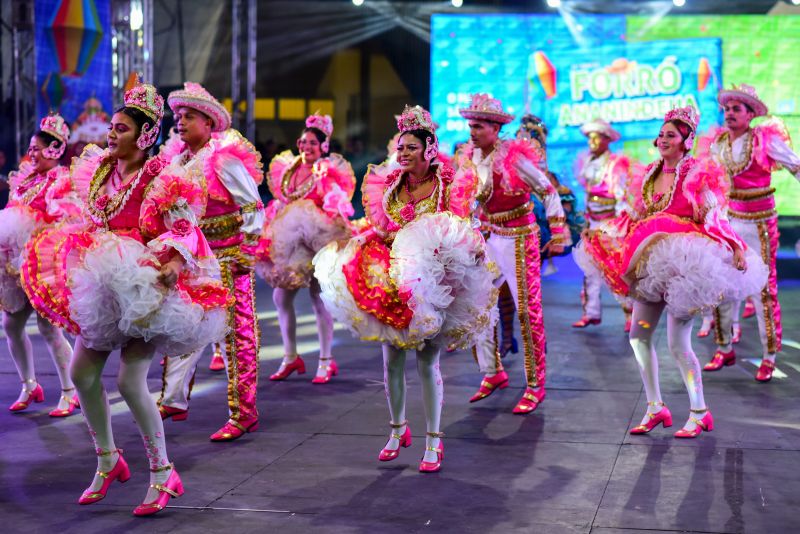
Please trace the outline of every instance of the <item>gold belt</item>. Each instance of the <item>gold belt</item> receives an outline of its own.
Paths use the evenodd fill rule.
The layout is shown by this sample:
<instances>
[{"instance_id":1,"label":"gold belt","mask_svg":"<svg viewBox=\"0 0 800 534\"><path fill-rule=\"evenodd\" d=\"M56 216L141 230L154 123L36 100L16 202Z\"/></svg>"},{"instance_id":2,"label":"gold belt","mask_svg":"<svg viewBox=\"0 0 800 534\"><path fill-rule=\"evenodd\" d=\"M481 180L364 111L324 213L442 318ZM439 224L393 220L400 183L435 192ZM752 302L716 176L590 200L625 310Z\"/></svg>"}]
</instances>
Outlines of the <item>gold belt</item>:
<instances>
[{"instance_id":1,"label":"gold belt","mask_svg":"<svg viewBox=\"0 0 800 534\"><path fill-rule=\"evenodd\" d=\"M774 187L763 187L765 188L743 189L732 189L729 194L730 199L743 201L767 198L773 194L776 190Z\"/></svg>"},{"instance_id":2,"label":"gold belt","mask_svg":"<svg viewBox=\"0 0 800 534\"><path fill-rule=\"evenodd\" d=\"M755 221L760 220L764 220L769 219L777 215L777 211L775 209L771 209L754 212L742 212L734 210L729 208L728 213L730 217L743 220Z\"/></svg>"},{"instance_id":3,"label":"gold belt","mask_svg":"<svg viewBox=\"0 0 800 534\"><path fill-rule=\"evenodd\" d=\"M588 200L594 203L612 206L616 205L617 201L615 198L602 197L595 195L589 195Z\"/></svg>"},{"instance_id":4,"label":"gold belt","mask_svg":"<svg viewBox=\"0 0 800 534\"><path fill-rule=\"evenodd\" d=\"M515 227L505 227L488 224L484 225L482 229L496 235L504 237L514 237L527 235L539 231L539 227L535 222L533 224Z\"/></svg>"},{"instance_id":5,"label":"gold belt","mask_svg":"<svg viewBox=\"0 0 800 534\"><path fill-rule=\"evenodd\" d=\"M531 202L529 201L518 207L508 211L493 213L486 213L486 218L489 223L497 224L510 221L529 214L531 211Z\"/></svg>"},{"instance_id":6,"label":"gold belt","mask_svg":"<svg viewBox=\"0 0 800 534\"><path fill-rule=\"evenodd\" d=\"M240 231L241 226L243 223L243 219L239 211L231 213L202 219L199 224L201 230L207 239L213 241L227 239L236 236Z\"/></svg>"}]
</instances>

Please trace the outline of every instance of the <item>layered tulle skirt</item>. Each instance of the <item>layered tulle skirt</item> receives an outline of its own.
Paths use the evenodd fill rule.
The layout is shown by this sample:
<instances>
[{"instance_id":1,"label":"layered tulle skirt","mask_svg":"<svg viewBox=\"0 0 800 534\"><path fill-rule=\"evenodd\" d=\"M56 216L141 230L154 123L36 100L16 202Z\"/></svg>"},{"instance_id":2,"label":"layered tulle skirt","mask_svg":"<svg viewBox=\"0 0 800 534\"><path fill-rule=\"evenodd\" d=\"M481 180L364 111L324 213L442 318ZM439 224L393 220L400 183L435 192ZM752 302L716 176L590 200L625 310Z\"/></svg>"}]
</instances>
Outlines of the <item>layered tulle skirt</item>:
<instances>
[{"instance_id":1,"label":"layered tulle skirt","mask_svg":"<svg viewBox=\"0 0 800 534\"><path fill-rule=\"evenodd\" d=\"M19 273L24 247L34 233L44 225L42 218L33 210L25 206L11 206L0 211L0 309L12 313L20 311L27 304L27 298L20 284Z\"/></svg>"},{"instance_id":2,"label":"layered tulle skirt","mask_svg":"<svg viewBox=\"0 0 800 534\"><path fill-rule=\"evenodd\" d=\"M27 246L21 272L22 285L37 311L52 322L81 337L88 347L98 350L114 350L137 338L153 343L161 353L172 355L187 353L221 339L228 330L227 310L231 297L219 279L218 266L213 258L201 266L196 262L185 268L172 288L166 287L159 282L160 263L155 253L135 237L108 232L92 232L74 224L41 231Z\"/></svg>"},{"instance_id":3,"label":"layered tulle skirt","mask_svg":"<svg viewBox=\"0 0 800 534\"><path fill-rule=\"evenodd\" d=\"M311 200L304 199L290 203L277 211L276 215L265 228L256 253L256 273L274 287L286 289L296 289L309 286L313 276L312 260L318 251L331 242L349 239L351 232L345 220L340 217L331 217L322 210Z\"/></svg>"},{"instance_id":4,"label":"layered tulle skirt","mask_svg":"<svg viewBox=\"0 0 800 534\"><path fill-rule=\"evenodd\" d=\"M618 221L610 222L599 232L581 241L573 251L574 259L585 273L599 272L617 296L631 296L636 300L648 302L666 302L668 312L677 317L687 317L713 309L724 301L740 300L760 290L766 282L768 270L756 251L748 249L745 255L748 269L741 271L734 266L733 253L727 245L696 222L666 214L658 214L623 228Z\"/></svg>"},{"instance_id":5,"label":"layered tulle skirt","mask_svg":"<svg viewBox=\"0 0 800 534\"><path fill-rule=\"evenodd\" d=\"M464 348L474 345L477 339L487 334L497 321L497 292L492 283L498 274L494 265L485 259L483 239L466 220L448 213L424 214L401 229L390 246L373 233L368 232L352 238L342 250L335 241L321 250L314 259L315 275L322 289L322 299L333 317L346 326L358 337L364 340L385 342L403 349L417 349L429 341L448 346Z\"/></svg>"}]
</instances>

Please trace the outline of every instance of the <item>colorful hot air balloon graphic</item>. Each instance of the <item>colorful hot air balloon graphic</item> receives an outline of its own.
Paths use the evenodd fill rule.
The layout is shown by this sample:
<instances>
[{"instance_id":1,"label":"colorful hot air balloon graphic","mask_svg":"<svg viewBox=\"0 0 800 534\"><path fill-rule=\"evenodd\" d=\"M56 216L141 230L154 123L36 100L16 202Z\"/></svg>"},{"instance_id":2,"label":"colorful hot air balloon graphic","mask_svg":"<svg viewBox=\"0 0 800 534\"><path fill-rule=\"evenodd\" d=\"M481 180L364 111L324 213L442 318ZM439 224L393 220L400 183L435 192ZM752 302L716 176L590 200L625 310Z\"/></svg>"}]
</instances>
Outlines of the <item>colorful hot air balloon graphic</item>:
<instances>
[{"instance_id":1,"label":"colorful hot air balloon graphic","mask_svg":"<svg viewBox=\"0 0 800 534\"><path fill-rule=\"evenodd\" d=\"M536 51L533 58L534 60L535 71L545 93L547 99L553 98L556 94L557 71L547 56L542 51Z\"/></svg>"},{"instance_id":2,"label":"colorful hot air balloon graphic","mask_svg":"<svg viewBox=\"0 0 800 534\"><path fill-rule=\"evenodd\" d=\"M103 32L94 0L61 0L56 8L48 25L48 33L59 61L60 72L61 76L81 76L85 73L101 43Z\"/></svg>"},{"instance_id":3,"label":"colorful hot air balloon graphic","mask_svg":"<svg viewBox=\"0 0 800 534\"><path fill-rule=\"evenodd\" d=\"M41 92L48 109L56 111L59 110L64 98L66 92L63 81L58 72L50 72L47 76L41 88Z\"/></svg>"},{"instance_id":4,"label":"colorful hot air balloon graphic","mask_svg":"<svg viewBox=\"0 0 800 534\"><path fill-rule=\"evenodd\" d=\"M708 83L712 76L712 71L708 59L705 57L701 57L698 67L698 78L697 85L698 91L703 91L707 87Z\"/></svg>"}]
</instances>

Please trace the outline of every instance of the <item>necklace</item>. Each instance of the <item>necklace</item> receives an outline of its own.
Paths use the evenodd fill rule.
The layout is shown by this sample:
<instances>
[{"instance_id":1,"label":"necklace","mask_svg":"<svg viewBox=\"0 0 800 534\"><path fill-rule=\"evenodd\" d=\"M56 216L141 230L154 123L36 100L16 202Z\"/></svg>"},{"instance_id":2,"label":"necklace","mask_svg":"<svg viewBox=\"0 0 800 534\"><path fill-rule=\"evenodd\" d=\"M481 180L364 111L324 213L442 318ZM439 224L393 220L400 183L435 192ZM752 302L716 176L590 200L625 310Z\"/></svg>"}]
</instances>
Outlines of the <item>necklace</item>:
<instances>
[{"instance_id":1,"label":"necklace","mask_svg":"<svg viewBox=\"0 0 800 534\"><path fill-rule=\"evenodd\" d=\"M410 200L399 212L403 219L409 222L413 221L416 217L416 206L420 203L431 197L436 188L432 188L428 194L419 198L415 198L409 187L409 180L406 179L404 187L407 194L410 198Z\"/></svg>"},{"instance_id":2,"label":"necklace","mask_svg":"<svg viewBox=\"0 0 800 534\"><path fill-rule=\"evenodd\" d=\"M675 174L676 170L676 167L667 167L666 165L662 168L662 172L666 174Z\"/></svg>"},{"instance_id":3,"label":"necklace","mask_svg":"<svg viewBox=\"0 0 800 534\"><path fill-rule=\"evenodd\" d=\"M410 183L410 185L419 185L425 183L431 179L431 173L429 172L420 178L412 178L410 174L406 179L406 189Z\"/></svg>"}]
</instances>

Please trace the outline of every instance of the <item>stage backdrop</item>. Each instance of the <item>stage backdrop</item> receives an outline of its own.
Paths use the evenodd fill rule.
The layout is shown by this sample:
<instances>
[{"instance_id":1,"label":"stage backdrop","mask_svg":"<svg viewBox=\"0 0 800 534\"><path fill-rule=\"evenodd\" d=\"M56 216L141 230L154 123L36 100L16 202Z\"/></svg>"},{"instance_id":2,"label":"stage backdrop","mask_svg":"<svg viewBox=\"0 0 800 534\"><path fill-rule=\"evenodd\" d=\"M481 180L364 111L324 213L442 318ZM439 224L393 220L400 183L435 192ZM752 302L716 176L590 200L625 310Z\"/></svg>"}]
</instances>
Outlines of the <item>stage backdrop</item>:
<instances>
[{"instance_id":1,"label":"stage backdrop","mask_svg":"<svg viewBox=\"0 0 800 534\"><path fill-rule=\"evenodd\" d=\"M106 110L112 109L112 76L111 51L110 0L35 0L35 48L37 72L38 102L38 114L43 117L51 110L58 110L70 124L81 114L85 101L93 96L99 99Z\"/></svg>"},{"instance_id":2,"label":"stage backdrop","mask_svg":"<svg viewBox=\"0 0 800 534\"><path fill-rule=\"evenodd\" d=\"M800 86L800 61L792 51L800 47L800 17L776 16L666 16L654 25L649 18L614 15L586 15L567 21L559 15L436 15L432 17L431 105L433 117L441 126L439 135L446 151L469 138L466 124L456 110L465 105L471 92L487 92L500 99L517 118L528 111L543 118L550 129L548 163L561 180L578 192L580 188L574 177L575 154L587 146L578 129L582 123L598 116L608 119L623 134L623 140L611 146L613 150L622 150L646 164L658 157L651 141L657 135L664 113L673 106L695 105L701 112L701 131L721 122L722 116L715 95L722 85L745 82L755 86L773 114L783 119L794 137L800 136L800 95L791 89ZM776 174L779 213L800 216L800 185L785 171ZM503 128L507 136L514 136L519 120Z\"/></svg>"}]
</instances>

